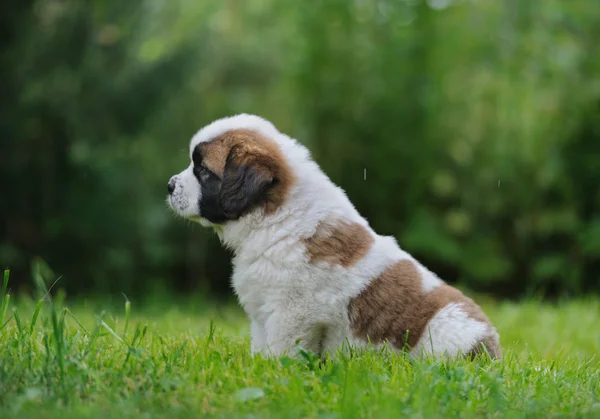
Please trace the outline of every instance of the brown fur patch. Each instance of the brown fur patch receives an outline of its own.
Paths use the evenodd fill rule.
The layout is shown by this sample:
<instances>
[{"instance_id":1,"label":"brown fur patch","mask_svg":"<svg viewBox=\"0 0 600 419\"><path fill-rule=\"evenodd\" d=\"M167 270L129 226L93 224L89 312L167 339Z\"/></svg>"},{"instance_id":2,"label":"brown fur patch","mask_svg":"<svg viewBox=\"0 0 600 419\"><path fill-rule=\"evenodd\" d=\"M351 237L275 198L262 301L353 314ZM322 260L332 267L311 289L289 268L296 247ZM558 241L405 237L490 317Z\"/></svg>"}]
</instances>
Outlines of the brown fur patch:
<instances>
[{"instance_id":1,"label":"brown fur patch","mask_svg":"<svg viewBox=\"0 0 600 419\"><path fill-rule=\"evenodd\" d=\"M464 295L457 289L443 283L429 292L422 291L422 278L415 264L407 259L391 265L379 276L358 296L351 301L349 307L351 332L356 337L376 343L388 341L398 349L407 349L414 348L424 332L429 321L438 311L450 303L461 303L463 309L469 316L478 321L489 323L488 319L478 306L469 298Z\"/></svg>"},{"instance_id":2,"label":"brown fur patch","mask_svg":"<svg viewBox=\"0 0 600 419\"><path fill-rule=\"evenodd\" d=\"M366 255L374 240L372 236L366 228L358 223L352 223L345 220L332 218L320 222L314 235L304 240L310 258L309 262L313 264L322 261L347 267L351 266Z\"/></svg>"},{"instance_id":3,"label":"brown fur patch","mask_svg":"<svg viewBox=\"0 0 600 419\"><path fill-rule=\"evenodd\" d=\"M255 131L244 129L228 131L210 141L198 144L197 148L202 157L202 164L218 176L224 178L228 158L238 166L251 166L264 174L264 176L274 180L273 186L269 188L263 200L265 208L265 215L272 213L283 204L291 187L296 180L277 143Z\"/></svg>"}]
</instances>

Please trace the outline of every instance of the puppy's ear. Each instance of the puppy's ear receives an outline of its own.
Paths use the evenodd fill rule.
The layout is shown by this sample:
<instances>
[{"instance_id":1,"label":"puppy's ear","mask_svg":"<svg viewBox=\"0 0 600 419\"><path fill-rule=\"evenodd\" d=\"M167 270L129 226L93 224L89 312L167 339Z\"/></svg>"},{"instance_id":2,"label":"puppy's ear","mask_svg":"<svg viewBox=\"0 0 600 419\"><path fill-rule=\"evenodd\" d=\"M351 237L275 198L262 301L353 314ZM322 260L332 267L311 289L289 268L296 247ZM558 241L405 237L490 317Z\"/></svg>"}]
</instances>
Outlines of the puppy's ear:
<instances>
[{"instance_id":1,"label":"puppy's ear","mask_svg":"<svg viewBox=\"0 0 600 419\"><path fill-rule=\"evenodd\" d=\"M238 147L232 147L226 161L220 192L220 199L222 208L225 214L228 219L237 219L265 196L268 189L274 182L274 177L272 171L261 160L261 156L251 155L244 156L242 150Z\"/></svg>"}]
</instances>

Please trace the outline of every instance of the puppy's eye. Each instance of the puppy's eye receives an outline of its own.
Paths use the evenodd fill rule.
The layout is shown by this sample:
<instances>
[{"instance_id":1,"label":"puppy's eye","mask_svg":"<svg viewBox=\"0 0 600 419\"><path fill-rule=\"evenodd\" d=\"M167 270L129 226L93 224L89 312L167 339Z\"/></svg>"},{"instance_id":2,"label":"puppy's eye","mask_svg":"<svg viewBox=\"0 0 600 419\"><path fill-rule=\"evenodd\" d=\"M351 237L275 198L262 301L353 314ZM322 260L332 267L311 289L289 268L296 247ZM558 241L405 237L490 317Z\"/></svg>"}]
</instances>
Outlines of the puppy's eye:
<instances>
[{"instance_id":1,"label":"puppy's eye","mask_svg":"<svg viewBox=\"0 0 600 419\"><path fill-rule=\"evenodd\" d=\"M204 177L209 174L209 170L205 167L199 165L194 167L194 172L195 172L197 176L201 176Z\"/></svg>"}]
</instances>

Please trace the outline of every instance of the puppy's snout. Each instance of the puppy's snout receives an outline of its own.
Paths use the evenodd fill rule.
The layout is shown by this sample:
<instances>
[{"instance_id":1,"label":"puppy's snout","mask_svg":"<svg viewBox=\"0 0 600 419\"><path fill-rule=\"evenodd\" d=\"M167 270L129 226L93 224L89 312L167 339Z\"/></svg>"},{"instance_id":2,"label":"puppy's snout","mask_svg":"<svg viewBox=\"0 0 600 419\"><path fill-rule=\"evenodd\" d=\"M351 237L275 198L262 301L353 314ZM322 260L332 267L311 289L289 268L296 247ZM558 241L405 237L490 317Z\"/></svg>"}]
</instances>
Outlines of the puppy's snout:
<instances>
[{"instance_id":1,"label":"puppy's snout","mask_svg":"<svg viewBox=\"0 0 600 419\"><path fill-rule=\"evenodd\" d=\"M167 187L169 195L172 195L175 189L177 179L174 177L169 180Z\"/></svg>"}]
</instances>

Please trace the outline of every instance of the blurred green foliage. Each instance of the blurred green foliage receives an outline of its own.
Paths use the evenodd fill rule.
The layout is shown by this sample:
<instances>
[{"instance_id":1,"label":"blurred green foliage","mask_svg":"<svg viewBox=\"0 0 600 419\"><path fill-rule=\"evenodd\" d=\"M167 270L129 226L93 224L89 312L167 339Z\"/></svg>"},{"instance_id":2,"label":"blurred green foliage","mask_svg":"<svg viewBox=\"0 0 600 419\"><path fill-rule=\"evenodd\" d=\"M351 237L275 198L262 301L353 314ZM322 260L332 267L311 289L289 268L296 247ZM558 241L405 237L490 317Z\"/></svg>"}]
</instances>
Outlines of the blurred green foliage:
<instances>
[{"instance_id":1,"label":"blurred green foliage","mask_svg":"<svg viewBox=\"0 0 600 419\"><path fill-rule=\"evenodd\" d=\"M197 129L217 118L240 112L258 113L310 147L317 161L379 232L396 236L401 245L450 282L503 296L574 294L600 290L600 116L600 9L596 0L527 2L520 0L327 0L309 3L268 0L188 1L118 0L5 0L0 7L0 148L3 197L0 203L0 264L13 268L13 278L23 286L30 283L30 262L41 256L63 278L60 284L70 292L140 292L156 290L227 292L230 259L211 232L171 216L164 202L167 179L187 165L187 142Z\"/></svg>"}]
</instances>

